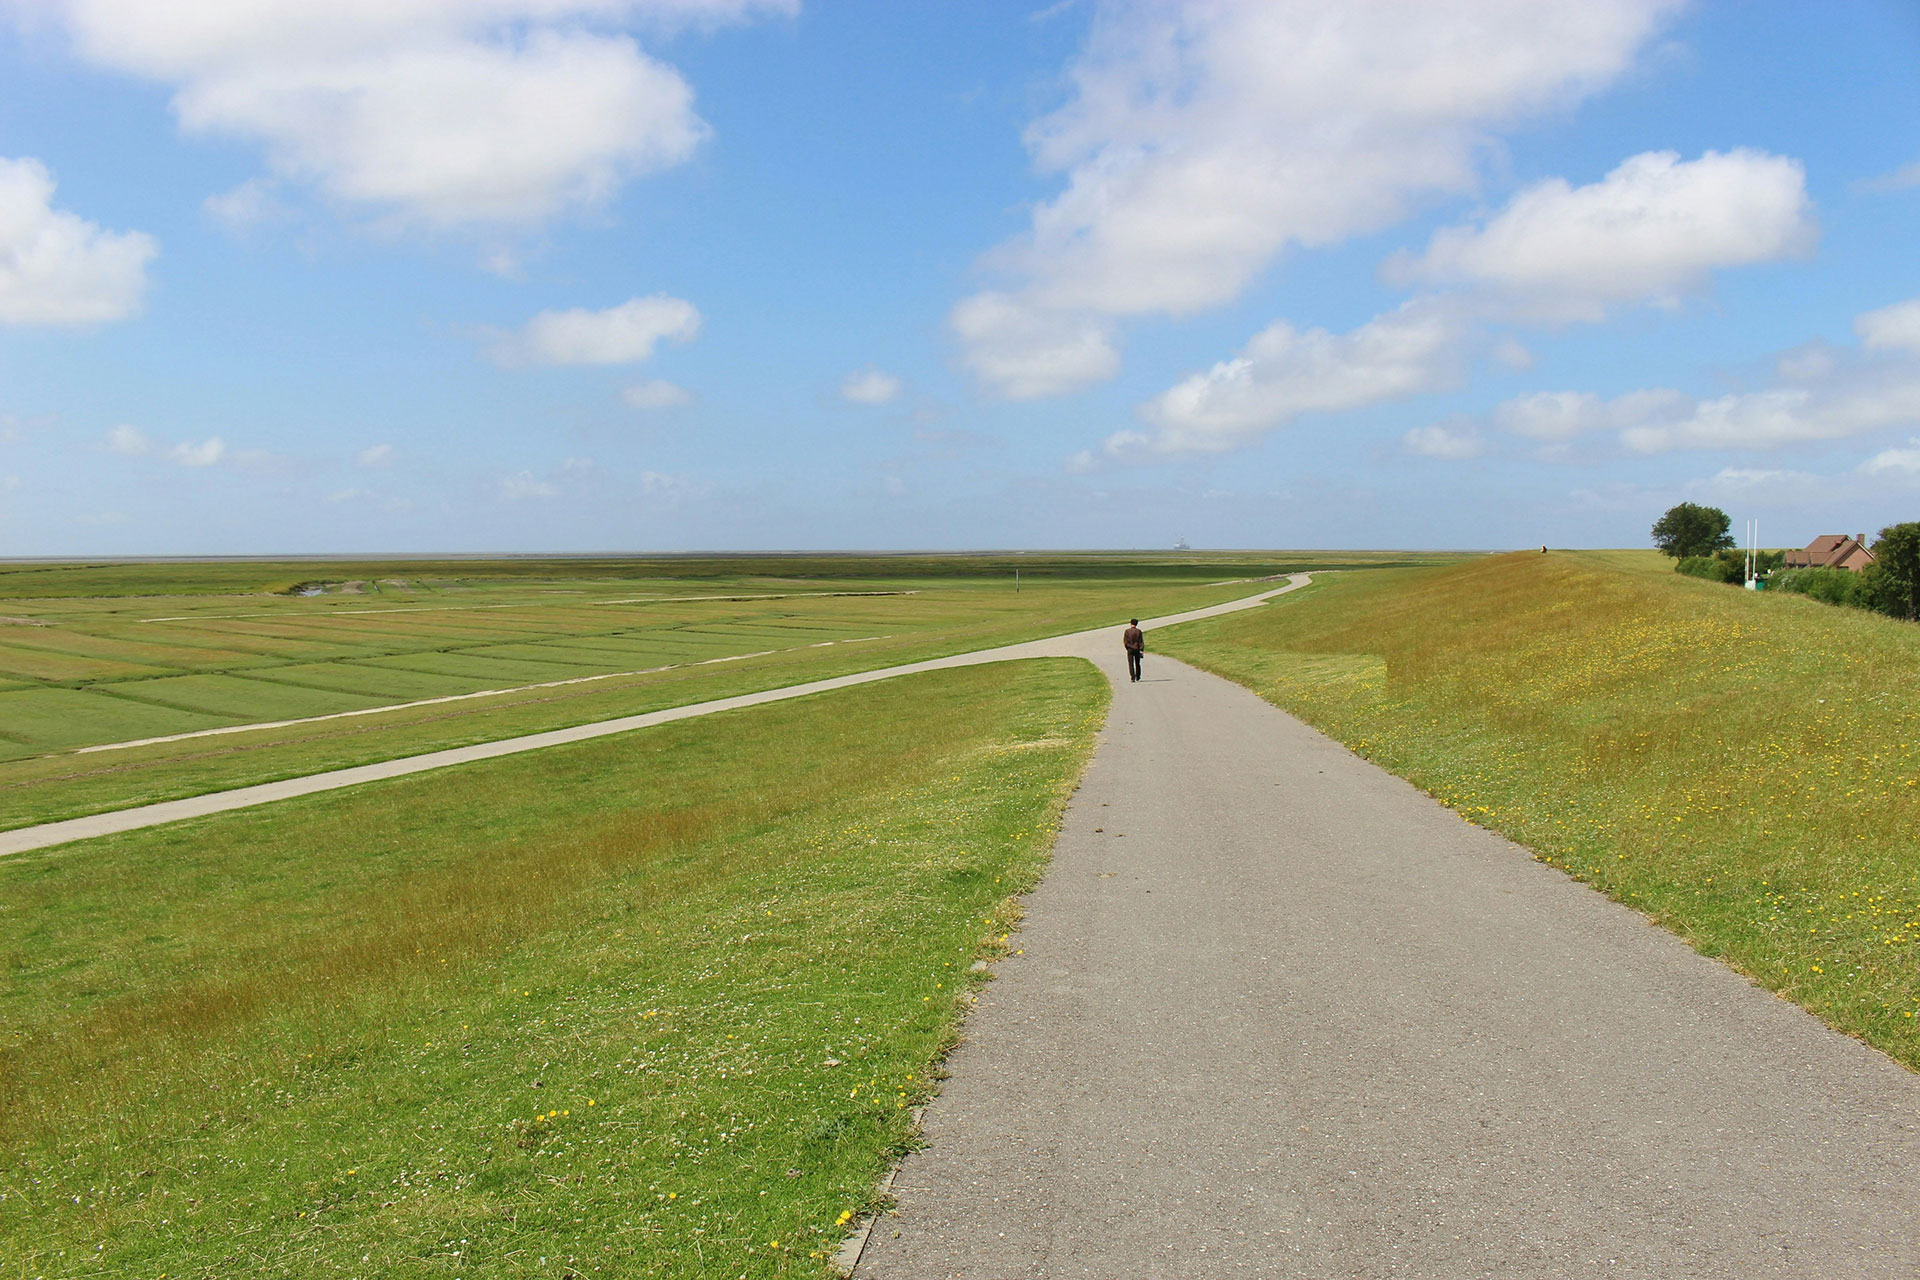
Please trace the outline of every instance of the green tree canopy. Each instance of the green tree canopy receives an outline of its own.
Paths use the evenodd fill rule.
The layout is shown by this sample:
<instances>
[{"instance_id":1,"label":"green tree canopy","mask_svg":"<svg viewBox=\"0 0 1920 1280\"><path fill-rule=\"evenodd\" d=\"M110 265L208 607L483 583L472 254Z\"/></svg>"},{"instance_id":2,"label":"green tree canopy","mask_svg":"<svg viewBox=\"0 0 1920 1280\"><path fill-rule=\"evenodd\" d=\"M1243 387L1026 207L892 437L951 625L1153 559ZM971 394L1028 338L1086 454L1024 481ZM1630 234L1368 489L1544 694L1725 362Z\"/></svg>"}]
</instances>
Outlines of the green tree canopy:
<instances>
[{"instance_id":1,"label":"green tree canopy","mask_svg":"<svg viewBox=\"0 0 1920 1280\"><path fill-rule=\"evenodd\" d=\"M1892 589L1891 612L1909 619L1920 618L1920 521L1911 521L1889 526L1880 531L1871 549L1879 567Z\"/></svg>"},{"instance_id":2,"label":"green tree canopy","mask_svg":"<svg viewBox=\"0 0 1920 1280\"><path fill-rule=\"evenodd\" d=\"M1716 551L1735 546L1730 533L1730 517L1721 509L1684 502L1671 508L1652 527L1652 538L1655 546L1664 553L1677 559L1696 556L1710 556Z\"/></svg>"}]
</instances>

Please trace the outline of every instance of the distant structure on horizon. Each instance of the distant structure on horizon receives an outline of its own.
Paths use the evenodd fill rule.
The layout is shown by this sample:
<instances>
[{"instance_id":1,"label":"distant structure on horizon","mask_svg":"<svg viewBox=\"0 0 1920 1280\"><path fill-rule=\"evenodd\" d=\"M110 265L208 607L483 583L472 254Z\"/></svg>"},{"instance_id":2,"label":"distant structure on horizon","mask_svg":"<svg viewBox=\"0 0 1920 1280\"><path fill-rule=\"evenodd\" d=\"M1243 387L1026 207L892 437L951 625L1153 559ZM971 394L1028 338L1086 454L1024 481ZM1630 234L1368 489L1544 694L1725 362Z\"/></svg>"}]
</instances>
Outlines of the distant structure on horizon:
<instances>
[{"instance_id":1,"label":"distant structure on horizon","mask_svg":"<svg viewBox=\"0 0 1920 1280\"><path fill-rule=\"evenodd\" d=\"M1184 537L1177 537L1173 549L1179 552L1186 552L1192 549L1190 545Z\"/></svg>"},{"instance_id":2,"label":"distant structure on horizon","mask_svg":"<svg viewBox=\"0 0 1920 1280\"><path fill-rule=\"evenodd\" d=\"M1867 546L1865 534L1850 535L1823 535L1817 538L1803 551L1786 551L1784 561L1784 568L1836 568L1859 572L1876 559Z\"/></svg>"}]
</instances>

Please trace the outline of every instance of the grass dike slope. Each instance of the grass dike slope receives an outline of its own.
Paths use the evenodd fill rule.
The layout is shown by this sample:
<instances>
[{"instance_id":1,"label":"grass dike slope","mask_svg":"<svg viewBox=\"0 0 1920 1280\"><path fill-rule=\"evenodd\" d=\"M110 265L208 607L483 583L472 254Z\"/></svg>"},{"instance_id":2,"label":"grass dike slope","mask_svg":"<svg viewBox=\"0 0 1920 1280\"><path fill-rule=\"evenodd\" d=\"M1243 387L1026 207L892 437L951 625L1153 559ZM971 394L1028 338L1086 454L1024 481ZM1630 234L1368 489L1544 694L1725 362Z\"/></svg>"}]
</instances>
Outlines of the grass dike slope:
<instances>
[{"instance_id":1,"label":"grass dike slope","mask_svg":"<svg viewBox=\"0 0 1920 1280\"><path fill-rule=\"evenodd\" d=\"M1156 649L1240 682L1548 863L1630 905L1833 1025L1920 1070L1920 627L1794 597L1746 592L1623 563L1617 555L1576 553L1499 555L1448 567L1320 576L1312 589L1259 610L1186 625L1154 637Z\"/></svg>"},{"instance_id":2,"label":"grass dike slope","mask_svg":"<svg viewBox=\"0 0 1920 1280\"><path fill-rule=\"evenodd\" d=\"M973 963L1002 953L1106 713L1107 682L1085 662L1051 659L932 673L11 857L0 875L0 1238L7 1276L348 1277L824 1276L849 1223L878 1204L877 1180L902 1150L978 982Z\"/></svg>"}]
</instances>

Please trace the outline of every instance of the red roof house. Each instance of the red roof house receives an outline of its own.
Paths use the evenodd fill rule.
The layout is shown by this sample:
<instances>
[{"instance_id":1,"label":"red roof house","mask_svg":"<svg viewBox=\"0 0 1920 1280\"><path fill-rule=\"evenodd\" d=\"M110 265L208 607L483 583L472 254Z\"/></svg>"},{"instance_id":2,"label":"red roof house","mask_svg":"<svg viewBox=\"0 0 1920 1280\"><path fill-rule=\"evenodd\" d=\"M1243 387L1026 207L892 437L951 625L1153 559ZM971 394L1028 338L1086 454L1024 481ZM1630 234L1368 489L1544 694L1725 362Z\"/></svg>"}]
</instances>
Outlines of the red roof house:
<instances>
[{"instance_id":1,"label":"red roof house","mask_svg":"<svg viewBox=\"0 0 1920 1280\"><path fill-rule=\"evenodd\" d=\"M1823 535L1817 538L1803 551L1789 551L1785 553L1784 568L1837 568L1859 572L1876 559L1867 546L1865 534L1851 535Z\"/></svg>"}]
</instances>

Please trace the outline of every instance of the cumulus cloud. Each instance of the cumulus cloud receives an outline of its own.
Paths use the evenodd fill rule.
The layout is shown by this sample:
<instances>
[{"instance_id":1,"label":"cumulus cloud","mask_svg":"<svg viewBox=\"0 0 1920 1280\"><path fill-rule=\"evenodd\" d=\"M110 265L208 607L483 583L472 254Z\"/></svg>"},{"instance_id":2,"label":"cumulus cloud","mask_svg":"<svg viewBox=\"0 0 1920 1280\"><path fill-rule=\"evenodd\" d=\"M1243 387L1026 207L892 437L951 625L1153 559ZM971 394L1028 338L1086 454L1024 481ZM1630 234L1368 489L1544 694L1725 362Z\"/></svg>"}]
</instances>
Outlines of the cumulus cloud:
<instances>
[{"instance_id":1,"label":"cumulus cloud","mask_svg":"<svg viewBox=\"0 0 1920 1280\"><path fill-rule=\"evenodd\" d=\"M175 445L168 453L170 459L180 465L192 467L207 467L219 462L227 453L226 443L219 437L212 437L197 443L183 442Z\"/></svg>"},{"instance_id":2,"label":"cumulus cloud","mask_svg":"<svg viewBox=\"0 0 1920 1280\"><path fill-rule=\"evenodd\" d=\"M359 466L367 468L383 467L389 465L395 452L391 443L378 443L362 450L356 456L356 461Z\"/></svg>"},{"instance_id":3,"label":"cumulus cloud","mask_svg":"<svg viewBox=\"0 0 1920 1280\"><path fill-rule=\"evenodd\" d=\"M499 340L492 349L495 360L506 365L609 365L641 362L649 359L660 341L687 342L698 336L702 321L698 310L688 301L656 293L599 311L580 309L540 312L518 333Z\"/></svg>"},{"instance_id":4,"label":"cumulus cloud","mask_svg":"<svg viewBox=\"0 0 1920 1280\"><path fill-rule=\"evenodd\" d=\"M693 394L685 388L669 381L656 379L643 381L625 388L621 393L622 402L633 408L645 411L659 410L682 406L693 402Z\"/></svg>"},{"instance_id":5,"label":"cumulus cloud","mask_svg":"<svg viewBox=\"0 0 1920 1280\"><path fill-rule=\"evenodd\" d=\"M1055 394L1112 376L1118 365L1111 324L1127 316L1188 314L1232 300L1288 246L1321 247L1390 225L1430 198L1472 191L1478 158L1495 130L1538 112L1568 105L1618 77L1677 5L1671 0L1484 0L1439 6L1424 0L1224 0L1186 5L1110 0L1098 12L1088 46L1071 69L1072 98L1028 129L1027 144L1040 171L1062 176L1063 190L1037 207L1027 230L989 255L984 266L1011 279L1013 287L966 298L950 317L966 363L989 389L1013 397ZM1045 354L1021 358L1030 340Z\"/></svg>"},{"instance_id":6,"label":"cumulus cloud","mask_svg":"<svg viewBox=\"0 0 1920 1280\"><path fill-rule=\"evenodd\" d=\"M1007 399L1024 400L1056 395L1108 379L1120 369L1120 358L1112 343L1109 326L1103 322L1047 310L1003 293L983 292L962 300L949 315L949 328L963 346L963 362L990 388Z\"/></svg>"},{"instance_id":7,"label":"cumulus cloud","mask_svg":"<svg viewBox=\"0 0 1920 1280\"><path fill-rule=\"evenodd\" d=\"M1859 315L1854 322L1854 330L1867 349L1901 351L1920 355L1920 297Z\"/></svg>"},{"instance_id":8,"label":"cumulus cloud","mask_svg":"<svg viewBox=\"0 0 1920 1280\"><path fill-rule=\"evenodd\" d=\"M1701 399L1673 389L1639 390L1609 399L1588 392L1564 391L1533 393L1504 402L1492 414L1493 423L1503 431L1544 442L1559 444L1590 433L1614 432L1627 450L1648 455L1686 449L1768 449L1851 437L1900 426L1920 426L1920 345L1913 345L1909 327L1920 314L1920 299L1862 314L1854 325L1862 340L1862 351L1803 348L1776 362L1776 385Z\"/></svg>"},{"instance_id":9,"label":"cumulus cloud","mask_svg":"<svg viewBox=\"0 0 1920 1280\"><path fill-rule=\"evenodd\" d=\"M1495 408L1494 423L1499 429L1534 441L1551 444L1563 443L1585 434L1605 430L1624 430L1647 422L1683 418L1693 403L1688 397L1670 390L1635 391L1608 401L1591 392L1539 392L1516 397Z\"/></svg>"},{"instance_id":10,"label":"cumulus cloud","mask_svg":"<svg viewBox=\"0 0 1920 1280\"><path fill-rule=\"evenodd\" d=\"M230 232L242 233L262 223L278 220L288 216L289 211L275 198L273 181L252 177L227 191L208 196L202 201L202 210L211 219Z\"/></svg>"},{"instance_id":11,"label":"cumulus cloud","mask_svg":"<svg viewBox=\"0 0 1920 1280\"><path fill-rule=\"evenodd\" d=\"M1708 497L1731 503L1789 506L1842 497L1842 485L1833 478L1795 470L1729 466L1722 469L1713 476L1688 487Z\"/></svg>"},{"instance_id":12,"label":"cumulus cloud","mask_svg":"<svg viewBox=\"0 0 1920 1280\"><path fill-rule=\"evenodd\" d=\"M601 201L624 179L685 161L709 130L693 110L691 88L676 70L648 56L628 32L588 28L623 22L712 22L797 9L798 0L418 0L319 4L304 0L51 0L83 58L172 87L174 112L186 133L257 142L275 174L311 184L338 201L427 226L536 223L564 209Z\"/></svg>"},{"instance_id":13,"label":"cumulus cloud","mask_svg":"<svg viewBox=\"0 0 1920 1280\"><path fill-rule=\"evenodd\" d=\"M1881 451L1863 463L1860 469L1865 474L1878 477L1920 481L1920 436L1909 440L1905 447L1896 447Z\"/></svg>"},{"instance_id":14,"label":"cumulus cloud","mask_svg":"<svg viewBox=\"0 0 1920 1280\"><path fill-rule=\"evenodd\" d=\"M153 446L147 436L137 428L127 424L119 424L109 430L106 437L105 446L109 451L125 456L142 456L150 452Z\"/></svg>"},{"instance_id":15,"label":"cumulus cloud","mask_svg":"<svg viewBox=\"0 0 1920 1280\"><path fill-rule=\"evenodd\" d=\"M209 467L222 462L248 469L276 469L285 466L286 459L259 449L231 450L222 437L214 436L198 441L182 441L169 445L156 441L136 427L125 423L110 428L99 448L124 457L162 457L176 465L195 468Z\"/></svg>"},{"instance_id":16,"label":"cumulus cloud","mask_svg":"<svg viewBox=\"0 0 1920 1280\"><path fill-rule=\"evenodd\" d=\"M890 402L898 396L902 388L902 382L896 377L870 366L847 375L840 388L840 395L849 402L865 405L882 405Z\"/></svg>"},{"instance_id":17,"label":"cumulus cloud","mask_svg":"<svg viewBox=\"0 0 1920 1280\"><path fill-rule=\"evenodd\" d=\"M1840 439L1907 424L1920 424L1920 369L1842 377L1820 387L1786 386L1698 399L1673 390L1638 391L1609 401L1566 392L1582 402L1581 429L1617 430L1620 443L1634 453L1655 454L1688 449L1771 449L1812 442ZM1512 401L1495 412L1497 423L1511 419ZM1577 433L1570 427L1561 440Z\"/></svg>"},{"instance_id":18,"label":"cumulus cloud","mask_svg":"<svg viewBox=\"0 0 1920 1280\"><path fill-rule=\"evenodd\" d=\"M1645 302L1669 306L1704 287L1712 270L1805 254L1817 235L1800 162L1758 151L1738 149L1685 162L1672 152L1651 152L1628 158L1598 183L1576 188L1557 177L1525 189L1483 225L1446 228L1434 234L1423 256L1396 256L1384 270L1395 282L1469 286L1510 304L1528 317L1553 320L1600 320L1609 306Z\"/></svg>"},{"instance_id":19,"label":"cumulus cloud","mask_svg":"<svg viewBox=\"0 0 1920 1280\"><path fill-rule=\"evenodd\" d=\"M1107 442L1128 451L1148 450L1157 453L1216 452L1236 447L1307 412L1349 410L1447 387L1458 379L1470 335L1455 317L1441 309L1415 302L1374 319L1347 334L1333 334L1319 328L1301 332L1283 320L1256 335L1238 355L1191 376L1142 406L1142 416L1156 429L1150 436L1127 432Z\"/></svg>"},{"instance_id":20,"label":"cumulus cloud","mask_svg":"<svg viewBox=\"0 0 1920 1280\"><path fill-rule=\"evenodd\" d=\"M147 284L147 266L159 251L155 239L142 232L109 232L73 213L52 207L55 183L47 168L35 158L0 159L0 325L81 327L125 319L139 309Z\"/></svg>"},{"instance_id":21,"label":"cumulus cloud","mask_svg":"<svg viewBox=\"0 0 1920 1280\"><path fill-rule=\"evenodd\" d=\"M1920 161L1915 161L1883 175L1855 184L1856 189L1868 192L1881 192L1920 187Z\"/></svg>"},{"instance_id":22,"label":"cumulus cloud","mask_svg":"<svg viewBox=\"0 0 1920 1280\"><path fill-rule=\"evenodd\" d=\"M1471 427L1436 424L1409 430L1402 437L1403 448L1411 453L1443 460L1465 460L1485 454L1487 447L1485 439Z\"/></svg>"}]
</instances>

